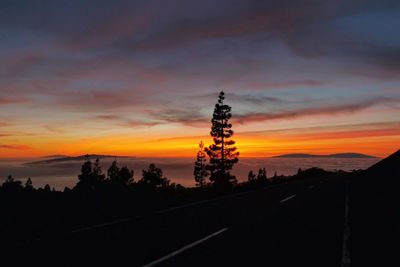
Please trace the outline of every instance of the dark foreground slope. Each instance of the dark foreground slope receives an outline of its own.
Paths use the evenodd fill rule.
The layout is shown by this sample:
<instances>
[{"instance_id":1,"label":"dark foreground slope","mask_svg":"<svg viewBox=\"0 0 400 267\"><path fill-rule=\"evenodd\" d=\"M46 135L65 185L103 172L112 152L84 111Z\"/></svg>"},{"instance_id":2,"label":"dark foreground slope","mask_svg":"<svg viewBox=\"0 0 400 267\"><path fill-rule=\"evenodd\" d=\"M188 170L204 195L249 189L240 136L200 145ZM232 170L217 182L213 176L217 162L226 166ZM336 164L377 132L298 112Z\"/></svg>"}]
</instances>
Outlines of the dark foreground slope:
<instances>
[{"instance_id":1,"label":"dark foreground slope","mask_svg":"<svg viewBox=\"0 0 400 267\"><path fill-rule=\"evenodd\" d=\"M128 218L112 222L79 229L62 234L57 234L17 244L10 244L3 260L13 261L6 266L20 265L43 266L144 266L156 266L187 266L336 266L340 265L342 252L344 201L344 176L337 174L320 178L299 180L278 185L274 185L198 202L189 205L170 208L144 216Z\"/></svg>"},{"instance_id":2,"label":"dark foreground slope","mask_svg":"<svg viewBox=\"0 0 400 267\"><path fill-rule=\"evenodd\" d=\"M352 266L400 266L399 246L400 238L400 151L397 152L373 166L353 179L351 186L350 197L350 217L351 227L350 250Z\"/></svg>"}]
</instances>

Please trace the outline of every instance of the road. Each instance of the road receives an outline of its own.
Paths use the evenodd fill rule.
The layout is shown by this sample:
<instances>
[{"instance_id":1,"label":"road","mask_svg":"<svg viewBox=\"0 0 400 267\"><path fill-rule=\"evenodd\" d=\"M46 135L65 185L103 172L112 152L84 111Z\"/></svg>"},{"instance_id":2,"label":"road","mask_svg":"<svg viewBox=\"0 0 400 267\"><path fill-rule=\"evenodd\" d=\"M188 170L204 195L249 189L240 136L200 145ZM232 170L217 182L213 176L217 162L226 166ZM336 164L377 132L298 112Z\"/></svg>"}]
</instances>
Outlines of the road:
<instances>
[{"instance_id":1,"label":"road","mask_svg":"<svg viewBox=\"0 0 400 267\"><path fill-rule=\"evenodd\" d=\"M269 187L190 205L161 211L146 217L132 218L82 229L78 229L71 233L33 242L18 249L17 256L13 257L15 265L24 263L57 266L103 266L107 265L116 266L310 266L342 266L345 213L345 182L343 178L325 178L300 181Z\"/></svg>"}]
</instances>

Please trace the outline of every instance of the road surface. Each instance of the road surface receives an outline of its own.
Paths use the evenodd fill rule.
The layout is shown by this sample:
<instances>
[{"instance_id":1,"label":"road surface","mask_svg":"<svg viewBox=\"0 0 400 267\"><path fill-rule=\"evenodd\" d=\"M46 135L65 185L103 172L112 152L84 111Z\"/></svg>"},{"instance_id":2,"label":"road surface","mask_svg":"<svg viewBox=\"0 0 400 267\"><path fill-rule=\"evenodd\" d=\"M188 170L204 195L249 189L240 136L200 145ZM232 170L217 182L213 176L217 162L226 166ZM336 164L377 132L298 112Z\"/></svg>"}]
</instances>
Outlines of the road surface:
<instances>
[{"instance_id":1,"label":"road surface","mask_svg":"<svg viewBox=\"0 0 400 267\"><path fill-rule=\"evenodd\" d=\"M26 263L56 266L76 266L80 265L95 266L236 266L342 266L345 213L345 182L343 178L327 178L293 182L264 188L180 207L170 208L145 217L129 218L76 230L67 234L35 240L16 248L12 257L15 265Z\"/></svg>"}]
</instances>

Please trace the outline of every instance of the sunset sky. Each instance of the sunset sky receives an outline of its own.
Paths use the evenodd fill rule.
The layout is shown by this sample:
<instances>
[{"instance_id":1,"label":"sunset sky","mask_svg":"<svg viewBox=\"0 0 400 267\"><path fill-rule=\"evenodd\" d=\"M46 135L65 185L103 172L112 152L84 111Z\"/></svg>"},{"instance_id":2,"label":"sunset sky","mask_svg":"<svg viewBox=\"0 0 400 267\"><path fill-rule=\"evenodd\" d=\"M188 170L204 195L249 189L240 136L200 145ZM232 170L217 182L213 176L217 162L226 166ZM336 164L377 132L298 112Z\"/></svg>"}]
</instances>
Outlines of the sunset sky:
<instances>
[{"instance_id":1,"label":"sunset sky","mask_svg":"<svg viewBox=\"0 0 400 267\"><path fill-rule=\"evenodd\" d=\"M35 1L3 0L0 4L0 157L34 157L54 154L75 155L90 153L127 155L149 157L194 157L200 140L210 145L210 121L218 92L224 89L227 104L232 105L234 138L243 157L272 156L285 153L311 153L360 152L384 157L400 148L400 1L339 0L325 1L263 1L205 0L115 1L101 0Z\"/></svg>"}]
</instances>

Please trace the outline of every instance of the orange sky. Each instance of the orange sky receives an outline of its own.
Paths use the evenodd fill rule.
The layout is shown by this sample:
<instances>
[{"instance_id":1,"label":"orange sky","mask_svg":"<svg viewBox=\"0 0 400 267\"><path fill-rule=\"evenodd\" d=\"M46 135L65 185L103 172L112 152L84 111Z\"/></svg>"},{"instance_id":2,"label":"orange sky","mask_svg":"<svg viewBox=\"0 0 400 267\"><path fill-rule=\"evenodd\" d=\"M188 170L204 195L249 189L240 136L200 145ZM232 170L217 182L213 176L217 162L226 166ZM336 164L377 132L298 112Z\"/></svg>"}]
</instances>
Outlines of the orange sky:
<instances>
[{"instance_id":1,"label":"orange sky","mask_svg":"<svg viewBox=\"0 0 400 267\"><path fill-rule=\"evenodd\" d=\"M79 155L89 153L121 155L147 157L194 157L199 141L203 140L208 146L212 140L207 134L208 128L206 124L204 128L177 125L168 127L164 126L156 126L125 132L121 131L102 135L98 132L88 133L83 137L81 132L74 132L67 134L46 134L42 136L38 134L20 136L21 143L17 141L13 146L0 148L0 157L35 157L55 154L70 155ZM308 153L321 154L347 152L357 152L382 157L386 156L399 148L400 140L400 128L398 123L383 123L352 125L332 126L297 127L282 129L283 128L274 129L257 131L260 124L255 125L244 125L238 124L239 131L233 136L242 157L268 157L288 153ZM188 133L188 136L176 135L177 129L181 132Z\"/></svg>"}]
</instances>

